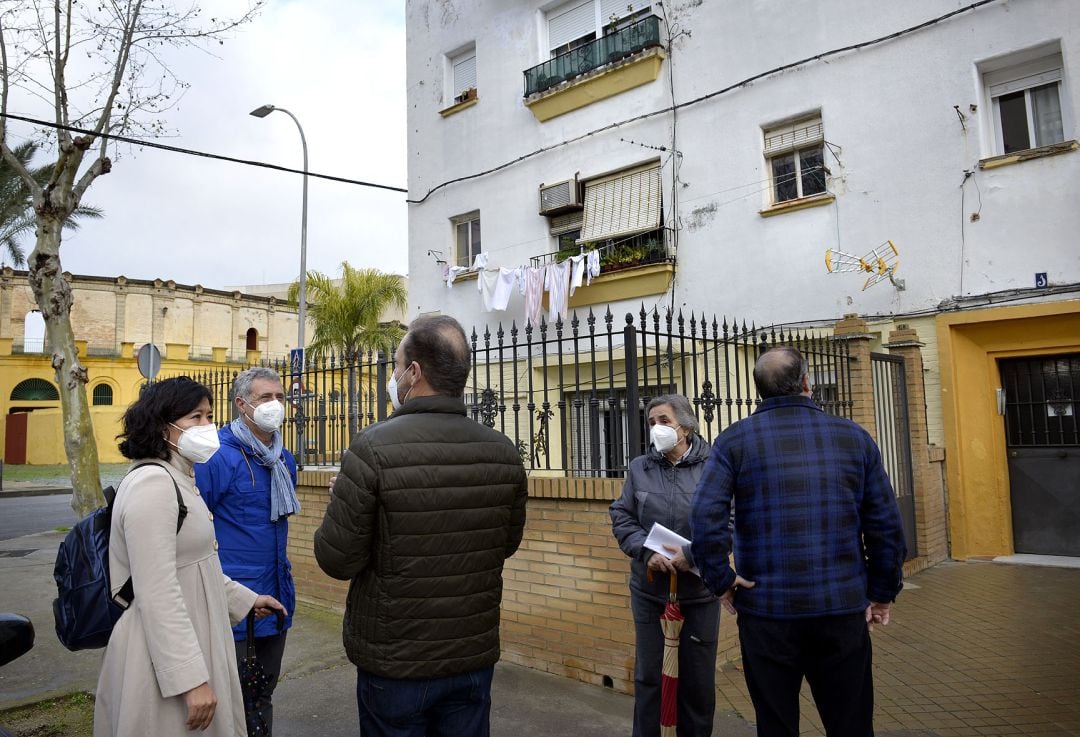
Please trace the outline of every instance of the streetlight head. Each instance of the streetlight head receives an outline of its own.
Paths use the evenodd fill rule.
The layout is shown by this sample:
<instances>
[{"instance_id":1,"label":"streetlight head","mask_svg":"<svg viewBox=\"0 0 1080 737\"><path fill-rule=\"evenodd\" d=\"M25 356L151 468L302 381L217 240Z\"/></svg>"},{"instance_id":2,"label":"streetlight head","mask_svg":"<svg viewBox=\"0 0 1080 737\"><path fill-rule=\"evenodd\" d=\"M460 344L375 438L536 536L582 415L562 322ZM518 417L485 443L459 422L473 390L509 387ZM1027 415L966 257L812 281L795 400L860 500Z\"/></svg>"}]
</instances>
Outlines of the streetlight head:
<instances>
[{"instance_id":1,"label":"streetlight head","mask_svg":"<svg viewBox=\"0 0 1080 737\"><path fill-rule=\"evenodd\" d=\"M265 117L275 110L274 105L266 104L250 112L250 115L260 118L264 118Z\"/></svg>"}]
</instances>

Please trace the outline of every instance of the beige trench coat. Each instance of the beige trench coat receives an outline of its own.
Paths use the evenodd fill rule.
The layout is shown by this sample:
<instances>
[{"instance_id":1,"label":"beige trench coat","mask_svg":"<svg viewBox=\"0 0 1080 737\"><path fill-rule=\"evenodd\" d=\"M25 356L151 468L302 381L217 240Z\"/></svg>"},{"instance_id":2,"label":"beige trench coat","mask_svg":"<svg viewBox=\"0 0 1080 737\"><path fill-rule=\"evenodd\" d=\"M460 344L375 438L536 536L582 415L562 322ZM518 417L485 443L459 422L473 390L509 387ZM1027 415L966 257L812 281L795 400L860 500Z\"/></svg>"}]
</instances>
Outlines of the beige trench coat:
<instances>
[{"instance_id":1,"label":"beige trench coat","mask_svg":"<svg viewBox=\"0 0 1080 737\"><path fill-rule=\"evenodd\" d=\"M258 595L225 576L218 560L212 516L195 487L191 463L174 453L171 460L130 472L118 489L112 521L109 565L114 596L130 575L134 586L134 604L119 618L106 649L96 695L94 737L177 737L193 734L186 729L187 710L183 694L207 681L218 699L217 710L208 731L197 733L209 737L245 737L246 727L231 625L246 617ZM176 530L178 508L175 489L165 470L177 481L188 513L179 534Z\"/></svg>"}]
</instances>

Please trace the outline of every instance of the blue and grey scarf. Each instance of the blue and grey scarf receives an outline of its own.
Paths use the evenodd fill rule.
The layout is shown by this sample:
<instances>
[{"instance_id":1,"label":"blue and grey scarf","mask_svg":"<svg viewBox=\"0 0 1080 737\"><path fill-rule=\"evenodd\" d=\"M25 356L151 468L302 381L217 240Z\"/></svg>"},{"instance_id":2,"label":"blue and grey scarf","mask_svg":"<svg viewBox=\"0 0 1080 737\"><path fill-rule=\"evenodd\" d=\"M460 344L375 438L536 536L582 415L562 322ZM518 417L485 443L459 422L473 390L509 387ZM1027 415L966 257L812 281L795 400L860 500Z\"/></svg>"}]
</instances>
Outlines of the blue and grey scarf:
<instances>
[{"instance_id":1,"label":"blue and grey scarf","mask_svg":"<svg viewBox=\"0 0 1080 737\"><path fill-rule=\"evenodd\" d=\"M249 446L259 463L271 471L271 504L270 521L275 522L282 516L294 514L301 509L292 480L282 452L282 439L280 431L274 433L272 443L269 447L257 438L241 417L237 417L230 424L231 433L243 443Z\"/></svg>"}]
</instances>

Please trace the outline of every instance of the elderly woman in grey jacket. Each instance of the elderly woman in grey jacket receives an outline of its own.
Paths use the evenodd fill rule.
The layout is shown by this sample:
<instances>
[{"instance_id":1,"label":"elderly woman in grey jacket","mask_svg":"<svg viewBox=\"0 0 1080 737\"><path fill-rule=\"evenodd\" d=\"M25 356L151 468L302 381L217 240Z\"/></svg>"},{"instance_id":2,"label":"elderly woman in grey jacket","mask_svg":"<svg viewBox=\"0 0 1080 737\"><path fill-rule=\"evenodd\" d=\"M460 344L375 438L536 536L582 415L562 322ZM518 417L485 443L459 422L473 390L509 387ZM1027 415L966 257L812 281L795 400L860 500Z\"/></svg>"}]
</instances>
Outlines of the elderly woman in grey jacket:
<instances>
[{"instance_id":1,"label":"elderly woman in grey jacket","mask_svg":"<svg viewBox=\"0 0 1080 737\"><path fill-rule=\"evenodd\" d=\"M609 507L613 531L621 549L632 560L629 586L636 634L635 698L633 737L658 737L660 733L661 676L664 642L660 621L668 595L670 574L678 575L678 595L685 621L680 638L677 724L679 737L708 737L712 732L715 703L715 666L720 610L719 601L690 570L694 565L688 545L681 550L671 549L671 559L643 547L654 521L687 538L691 537L689 515L692 497L710 451L710 446L698 433L698 422L686 397L674 394L656 397L646 406L651 442L647 453L632 460L620 498Z\"/></svg>"}]
</instances>

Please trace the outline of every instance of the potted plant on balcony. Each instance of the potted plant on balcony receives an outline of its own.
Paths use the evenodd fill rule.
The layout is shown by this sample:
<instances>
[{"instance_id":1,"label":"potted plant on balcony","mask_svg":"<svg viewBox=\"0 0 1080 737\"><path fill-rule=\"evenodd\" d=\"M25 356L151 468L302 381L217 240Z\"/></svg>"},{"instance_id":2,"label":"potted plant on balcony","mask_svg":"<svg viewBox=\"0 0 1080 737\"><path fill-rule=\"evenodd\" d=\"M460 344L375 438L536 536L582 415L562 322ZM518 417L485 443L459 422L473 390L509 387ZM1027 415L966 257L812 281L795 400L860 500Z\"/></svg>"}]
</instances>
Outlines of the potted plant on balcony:
<instances>
[{"instance_id":1,"label":"potted plant on balcony","mask_svg":"<svg viewBox=\"0 0 1080 737\"><path fill-rule=\"evenodd\" d=\"M474 86L458 94L454 100L455 104L460 104L477 98L477 90Z\"/></svg>"}]
</instances>

